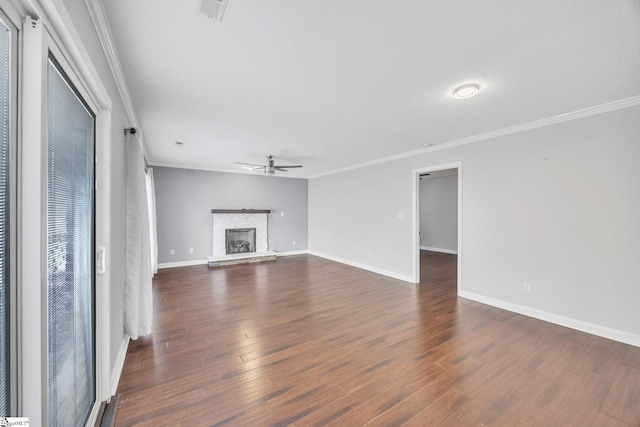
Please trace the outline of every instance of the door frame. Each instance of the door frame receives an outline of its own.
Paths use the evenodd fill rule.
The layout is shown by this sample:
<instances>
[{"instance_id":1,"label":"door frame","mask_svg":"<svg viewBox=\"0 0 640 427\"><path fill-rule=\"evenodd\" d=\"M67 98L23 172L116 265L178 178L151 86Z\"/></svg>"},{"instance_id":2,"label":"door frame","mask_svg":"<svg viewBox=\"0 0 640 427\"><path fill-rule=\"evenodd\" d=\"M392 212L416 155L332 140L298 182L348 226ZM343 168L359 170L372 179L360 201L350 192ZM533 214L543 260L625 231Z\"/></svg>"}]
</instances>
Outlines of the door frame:
<instances>
[{"instance_id":1,"label":"door frame","mask_svg":"<svg viewBox=\"0 0 640 427\"><path fill-rule=\"evenodd\" d=\"M18 359L18 348L19 342L17 334L18 313L17 282L17 263L15 255L18 249L17 236L18 211L17 207L18 193L18 158L17 154L18 124L18 87L20 32L20 20L11 6L3 4L0 7L0 17L7 26L11 34L9 84L10 97L9 118L9 155L8 159L9 193L9 206L7 211L9 227L7 231L9 254L7 266L9 280L5 284L7 291L5 305L7 312L8 327L6 331L8 350L7 356L8 372L9 399L8 414L16 414L18 407L17 403L18 377L17 373Z\"/></svg>"},{"instance_id":2,"label":"door frame","mask_svg":"<svg viewBox=\"0 0 640 427\"><path fill-rule=\"evenodd\" d=\"M458 211L457 226L458 230L457 243L457 294L459 295L463 289L462 277L464 248L463 247L463 230L462 226L463 204L462 192L463 188L463 163L461 161L451 163L436 165L413 169L411 173L412 181L412 283L420 283L420 175L426 173L450 169L457 169L458 182L457 189Z\"/></svg>"},{"instance_id":3,"label":"door frame","mask_svg":"<svg viewBox=\"0 0 640 427\"><path fill-rule=\"evenodd\" d=\"M22 29L21 70L19 74L20 97L19 174L19 186L18 215L20 219L18 240L21 245L18 253L19 309L20 365L18 369L18 413L28 417L33 425L45 425L47 418L47 297L46 288L47 280L46 259L47 147L46 102L47 58L50 51L95 114L95 151L96 155L95 174L95 247L105 247L108 261L110 237L110 171L111 101L95 69L87 59L88 55L74 29L68 26L66 11L62 13L48 0L41 0L37 5L47 6L46 12L38 7L36 19L26 16ZM97 417L100 403L110 397L110 310L109 267L104 274L94 275L95 291L95 363L96 397L88 423L93 426Z\"/></svg>"}]
</instances>

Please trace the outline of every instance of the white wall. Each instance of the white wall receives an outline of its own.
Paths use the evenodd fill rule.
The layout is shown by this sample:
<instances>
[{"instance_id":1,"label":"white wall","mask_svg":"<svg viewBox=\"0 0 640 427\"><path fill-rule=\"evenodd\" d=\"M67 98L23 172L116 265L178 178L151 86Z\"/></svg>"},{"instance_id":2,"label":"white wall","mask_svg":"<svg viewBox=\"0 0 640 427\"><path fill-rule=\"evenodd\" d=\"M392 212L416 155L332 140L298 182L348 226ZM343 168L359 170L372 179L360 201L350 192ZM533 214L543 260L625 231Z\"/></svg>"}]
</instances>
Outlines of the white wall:
<instances>
[{"instance_id":1,"label":"white wall","mask_svg":"<svg viewBox=\"0 0 640 427\"><path fill-rule=\"evenodd\" d=\"M462 244L460 255L462 263L461 291L464 295L549 318L640 345L640 323L637 318L640 298L640 181L640 107L636 106L478 142L313 179L309 183L309 239L310 251L407 278L412 276L412 226L411 222L413 169L462 161ZM522 291L525 280L531 283L531 294ZM404 212L404 219L398 219L397 212Z\"/></svg>"},{"instance_id":2,"label":"white wall","mask_svg":"<svg viewBox=\"0 0 640 427\"><path fill-rule=\"evenodd\" d=\"M457 230L458 224L458 180L457 175L437 177L425 177L421 179L419 184L420 220L420 248L451 253L457 252L458 236Z\"/></svg>"}]
</instances>

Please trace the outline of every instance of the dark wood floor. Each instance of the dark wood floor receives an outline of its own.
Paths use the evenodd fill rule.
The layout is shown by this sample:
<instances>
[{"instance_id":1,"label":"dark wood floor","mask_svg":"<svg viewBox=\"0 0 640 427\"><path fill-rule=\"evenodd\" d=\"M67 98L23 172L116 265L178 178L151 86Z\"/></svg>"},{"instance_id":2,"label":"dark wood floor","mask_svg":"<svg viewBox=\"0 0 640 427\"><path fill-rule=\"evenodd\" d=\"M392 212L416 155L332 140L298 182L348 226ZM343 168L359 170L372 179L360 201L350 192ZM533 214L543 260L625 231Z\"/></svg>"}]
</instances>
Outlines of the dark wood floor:
<instances>
[{"instance_id":1,"label":"dark wood floor","mask_svg":"<svg viewBox=\"0 0 640 427\"><path fill-rule=\"evenodd\" d=\"M309 425L480 426L640 426L640 349L456 297L455 256L426 252L421 255L423 280L419 287L309 255L284 257L272 262L211 269L200 266L161 270L154 282L154 335L131 343L119 387L122 396L117 419L118 426L143 425L218 425L305 426Z\"/></svg>"}]
</instances>

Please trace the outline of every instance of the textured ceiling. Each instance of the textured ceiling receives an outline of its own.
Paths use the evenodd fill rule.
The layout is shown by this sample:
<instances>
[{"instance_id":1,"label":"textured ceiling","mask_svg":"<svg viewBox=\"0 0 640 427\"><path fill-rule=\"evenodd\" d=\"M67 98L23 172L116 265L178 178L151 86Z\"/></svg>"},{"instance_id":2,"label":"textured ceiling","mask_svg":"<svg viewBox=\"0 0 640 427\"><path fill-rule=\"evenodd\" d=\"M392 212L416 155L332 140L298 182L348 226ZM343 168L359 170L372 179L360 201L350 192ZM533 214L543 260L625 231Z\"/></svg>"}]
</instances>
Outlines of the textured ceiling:
<instances>
[{"instance_id":1,"label":"textured ceiling","mask_svg":"<svg viewBox=\"0 0 640 427\"><path fill-rule=\"evenodd\" d=\"M263 1L229 0L222 23L196 13L196 0L104 0L104 5L152 164L215 170L241 170L234 162L263 163L267 154L274 154L280 163L304 163L304 168L283 175L307 177L422 148L425 143L436 144L510 127L640 95L640 2L636 0L547 0L525 1L501 0L421 0L394 2L377 0L321 1ZM477 82L482 89L476 97L464 101L453 98L451 89L465 82Z\"/></svg>"}]
</instances>

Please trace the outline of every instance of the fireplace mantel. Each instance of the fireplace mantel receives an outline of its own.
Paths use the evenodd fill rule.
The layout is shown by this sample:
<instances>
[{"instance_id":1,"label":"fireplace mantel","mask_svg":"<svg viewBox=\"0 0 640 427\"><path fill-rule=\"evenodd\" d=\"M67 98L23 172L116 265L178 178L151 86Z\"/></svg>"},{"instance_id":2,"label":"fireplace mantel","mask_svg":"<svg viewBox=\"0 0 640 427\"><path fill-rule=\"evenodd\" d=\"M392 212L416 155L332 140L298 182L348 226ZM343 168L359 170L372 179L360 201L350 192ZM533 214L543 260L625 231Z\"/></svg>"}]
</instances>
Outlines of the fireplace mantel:
<instances>
[{"instance_id":1,"label":"fireplace mantel","mask_svg":"<svg viewBox=\"0 0 640 427\"><path fill-rule=\"evenodd\" d=\"M213 209L212 208L211 213L216 214L268 214L272 211L268 210L245 209Z\"/></svg>"}]
</instances>

